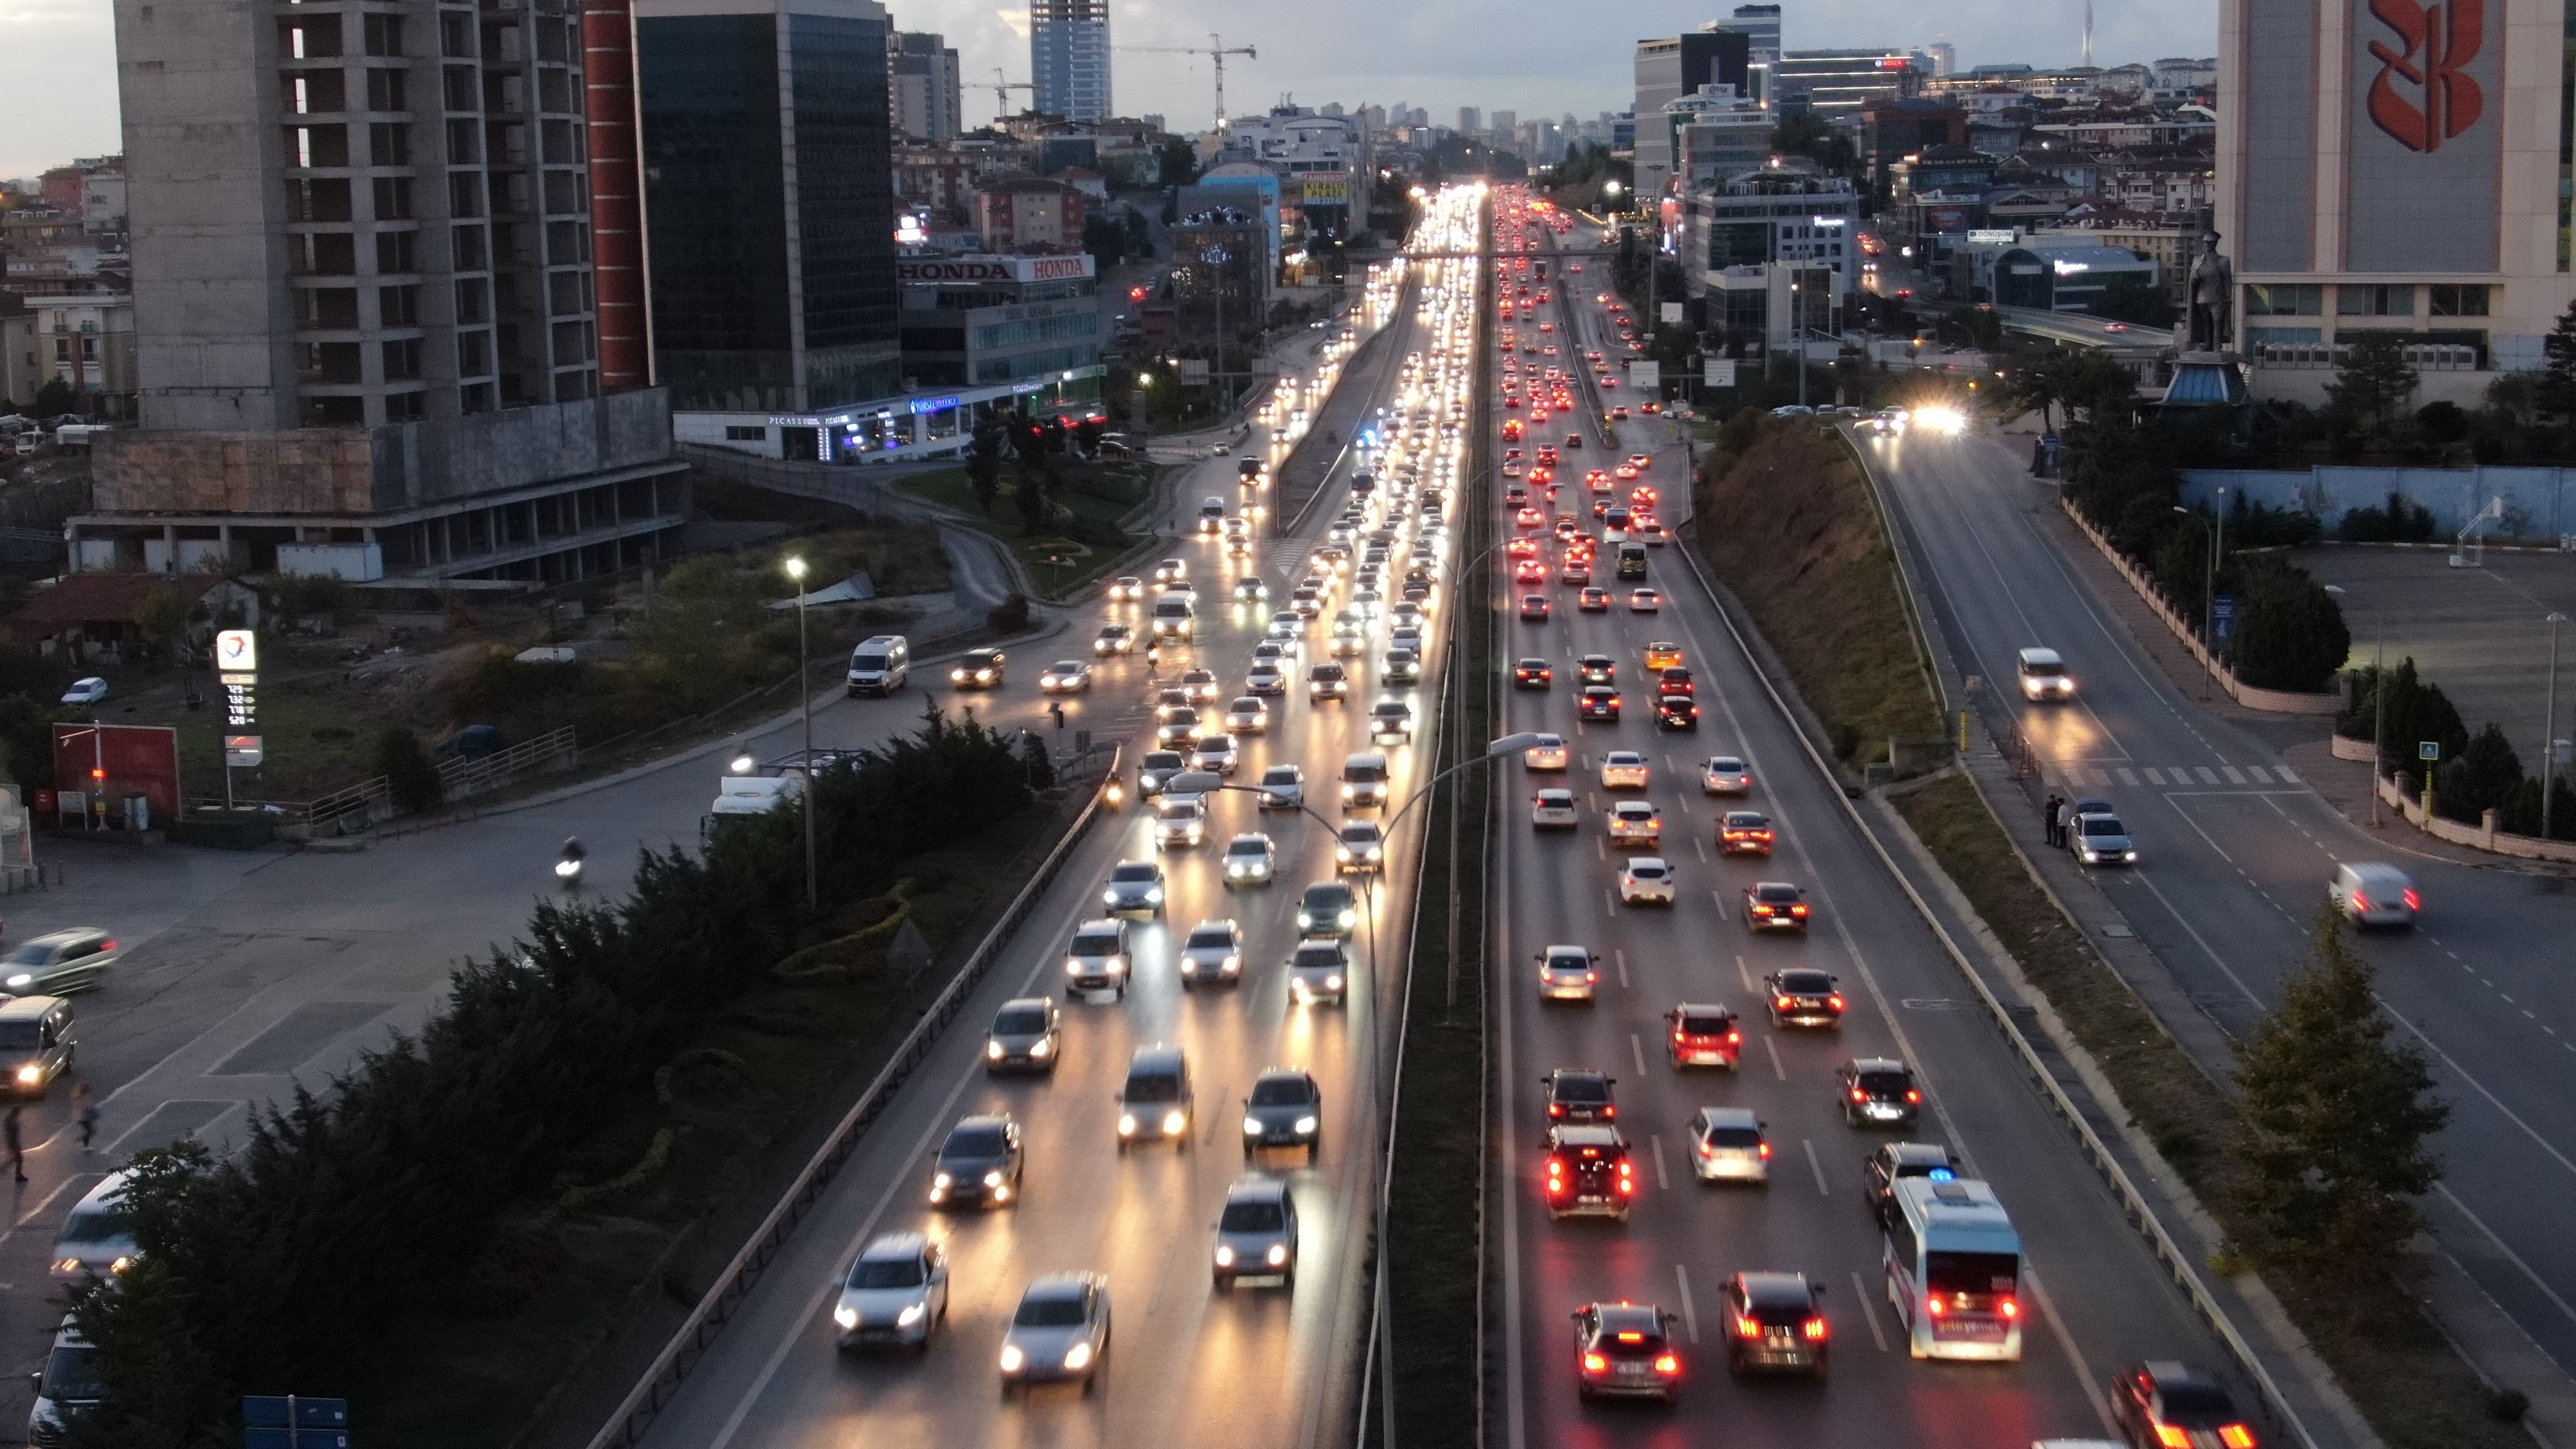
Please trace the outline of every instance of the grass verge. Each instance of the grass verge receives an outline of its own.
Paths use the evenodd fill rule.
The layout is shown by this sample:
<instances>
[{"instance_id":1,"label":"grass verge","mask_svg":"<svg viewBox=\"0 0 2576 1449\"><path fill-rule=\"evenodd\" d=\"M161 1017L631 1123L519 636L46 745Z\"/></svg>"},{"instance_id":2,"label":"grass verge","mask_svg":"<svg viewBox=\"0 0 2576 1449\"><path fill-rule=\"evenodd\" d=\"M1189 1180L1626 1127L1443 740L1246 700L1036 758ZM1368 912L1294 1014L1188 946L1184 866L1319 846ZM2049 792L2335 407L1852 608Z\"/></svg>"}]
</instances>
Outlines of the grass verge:
<instances>
[{"instance_id":1,"label":"grass verge","mask_svg":"<svg viewBox=\"0 0 2576 1449\"><path fill-rule=\"evenodd\" d=\"M690 1245L671 1250L746 1192L774 1186L773 1152L802 1128L828 1091L873 1074L966 953L954 947L996 909L993 882L1017 882L1071 815L1042 806L915 861L903 902L937 952L941 967L909 982L886 965L879 942L813 975L773 976L709 1022L703 1035L662 1069L654 1105L598 1133L547 1193L506 1214L480 1258L459 1264L445 1294L387 1325L379 1380L346 1385L345 1393L366 1403L371 1437L390 1444L496 1449L514 1442L557 1384L626 1319L639 1294L659 1293L691 1305L704 1285L682 1278ZM894 905L882 897L855 904L839 925L854 932L881 919Z\"/></svg>"},{"instance_id":2,"label":"grass verge","mask_svg":"<svg viewBox=\"0 0 2576 1449\"><path fill-rule=\"evenodd\" d=\"M2236 1114L2230 1097L2186 1056L2028 873L2003 828L1966 777L1951 777L1893 802L1915 833L2103 1070L2125 1108L2238 1246L2260 1238L2234 1205L2233 1190L2243 1171L2235 1152ZM2388 1285L2323 1274L2242 1248L2390 1449L2528 1449L2522 1429L2494 1416L2487 1388L2421 1312L2392 1312Z\"/></svg>"},{"instance_id":3,"label":"grass verge","mask_svg":"<svg viewBox=\"0 0 2576 1449\"><path fill-rule=\"evenodd\" d=\"M1153 476L1102 475L1096 492L1079 479L1069 479L1054 490L1054 501L1066 512L1045 533L1026 534L1006 490L989 515L976 498L962 467L919 473L898 481L894 486L917 497L961 511L968 524L996 538L1022 561L1035 585L1048 597L1060 598L1096 579L1144 539L1124 531L1119 521L1153 490Z\"/></svg>"},{"instance_id":4,"label":"grass verge","mask_svg":"<svg viewBox=\"0 0 2576 1449\"><path fill-rule=\"evenodd\" d=\"M1824 723L1834 754L1853 767L1886 757L1889 737L1923 738L1941 733L1939 710L1923 677L1891 553L1858 467L1839 443L1807 422L1761 419L1727 441L1695 484L1696 544L1785 664L1802 698Z\"/></svg>"}]
</instances>

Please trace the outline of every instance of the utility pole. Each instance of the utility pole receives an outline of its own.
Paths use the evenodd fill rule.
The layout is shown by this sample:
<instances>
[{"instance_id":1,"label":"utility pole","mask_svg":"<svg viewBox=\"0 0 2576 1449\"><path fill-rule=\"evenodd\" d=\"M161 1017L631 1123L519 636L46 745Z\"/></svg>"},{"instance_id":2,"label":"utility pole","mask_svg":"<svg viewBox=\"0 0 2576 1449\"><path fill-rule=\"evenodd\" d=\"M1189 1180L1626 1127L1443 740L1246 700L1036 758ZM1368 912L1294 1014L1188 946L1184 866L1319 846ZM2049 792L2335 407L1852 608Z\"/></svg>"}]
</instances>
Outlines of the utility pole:
<instances>
[{"instance_id":1,"label":"utility pole","mask_svg":"<svg viewBox=\"0 0 2576 1449\"><path fill-rule=\"evenodd\" d=\"M2567 621L2567 615L2554 610L2546 618L2550 628L2550 664L2545 698L2542 785L2542 838L2550 839L2553 820L2552 806L2558 771L2555 730L2555 693L2559 656L2559 626Z\"/></svg>"}]
</instances>

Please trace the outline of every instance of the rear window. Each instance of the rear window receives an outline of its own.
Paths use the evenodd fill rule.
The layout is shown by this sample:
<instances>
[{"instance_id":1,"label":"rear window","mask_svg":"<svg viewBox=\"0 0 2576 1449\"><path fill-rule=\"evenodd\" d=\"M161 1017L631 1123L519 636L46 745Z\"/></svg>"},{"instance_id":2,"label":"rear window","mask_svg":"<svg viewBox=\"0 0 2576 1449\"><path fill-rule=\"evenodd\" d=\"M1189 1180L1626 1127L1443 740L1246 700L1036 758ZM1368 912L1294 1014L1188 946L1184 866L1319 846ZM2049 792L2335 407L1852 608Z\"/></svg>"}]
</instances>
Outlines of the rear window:
<instances>
[{"instance_id":1,"label":"rear window","mask_svg":"<svg viewBox=\"0 0 2576 1449\"><path fill-rule=\"evenodd\" d=\"M1824 973L1811 971L1792 971L1783 974L1780 979L1781 987L1788 992L1803 994L1825 994L1833 989L1833 979Z\"/></svg>"},{"instance_id":2,"label":"rear window","mask_svg":"<svg viewBox=\"0 0 2576 1449\"><path fill-rule=\"evenodd\" d=\"M1761 887L1758 892L1758 898L1765 903L1786 904L1798 902L1800 896L1796 887L1785 885L1774 885Z\"/></svg>"},{"instance_id":3,"label":"rear window","mask_svg":"<svg viewBox=\"0 0 2576 1449\"><path fill-rule=\"evenodd\" d=\"M1680 1030L1688 1035L1701 1036L1722 1034L1730 1027L1727 1018L1711 1016L1687 1016L1682 1019Z\"/></svg>"},{"instance_id":4,"label":"rear window","mask_svg":"<svg viewBox=\"0 0 2576 1449\"><path fill-rule=\"evenodd\" d=\"M1758 1147L1762 1141L1759 1129L1740 1127L1716 1127L1709 1131L1707 1139L1712 1146L1749 1149Z\"/></svg>"},{"instance_id":5,"label":"rear window","mask_svg":"<svg viewBox=\"0 0 2576 1449\"><path fill-rule=\"evenodd\" d=\"M2164 1420L2180 1428L2193 1429L2215 1429L2236 1421L2237 1417L2230 1398L2214 1385L2183 1383L2160 1386L2157 1396Z\"/></svg>"},{"instance_id":6,"label":"rear window","mask_svg":"<svg viewBox=\"0 0 2576 1449\"><path fill-rule=\"evenodd\" d=\"M2125 834L2124 826L2116 817L2104 816L2083 817L2079 822L2079 829L2084 835L2111 837Z\"/></svg>"},{"instance_id":7,"label":"rear window","mask_svg":"<svg viewBox=\"0 0 2576 1449\"><path fill-rule=\"evenodd\" d=\"M1598 1078L1559 1078L1553 1094L1558 1101L1573 1104L1598 1103L1609 1101L1610 1094L1606 1083Z\"/></svg>"},{"instance_id":8,"label":"rear window","mask_svg":"<svg viewBox=\"0 0 2576 1449\"><path fill-rule=\"evenodd\" d=\"M1890 1095L1900 1094L1909 1089L1911 1084L1907 1075L1899 1072L1879 1071L1859 1073L1858 1083L1865 1090L1873 1094Z\"/></svg>"}]
</instances>

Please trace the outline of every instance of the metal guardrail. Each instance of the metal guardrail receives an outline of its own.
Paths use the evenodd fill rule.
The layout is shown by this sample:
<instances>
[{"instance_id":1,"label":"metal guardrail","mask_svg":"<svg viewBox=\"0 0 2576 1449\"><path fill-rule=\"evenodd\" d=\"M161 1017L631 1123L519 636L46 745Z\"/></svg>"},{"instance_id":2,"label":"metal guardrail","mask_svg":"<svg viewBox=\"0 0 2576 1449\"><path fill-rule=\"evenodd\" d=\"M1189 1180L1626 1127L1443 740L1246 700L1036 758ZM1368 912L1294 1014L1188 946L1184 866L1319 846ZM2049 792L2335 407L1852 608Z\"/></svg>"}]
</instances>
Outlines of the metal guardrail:
<instances>
[{"instance_id":1,"label":"metal guardrail","mask_svg":"<svg viewBox=\"0 0 2576 1449\"><path fill-rule=\"evenodd\" d=\"M1685 559L1751 669L1814 767L1836 788L1830 792L1963 975L2055 1113L2061 1118L2161 1265L2263 1395L2276 1423L2285 1425L2304 1449L2321 1449L2269 1371L2200 1278L2196 1268L2128 1174L2047 1067L2020 1028L1948 930L1843 792L1832 766L1816 748L1758 662L1750 644L1721 603L1693 548L1685 541Z\"/></svg>"},{"instance_id":2,"label":"metal guardrail","mask_svg":"<svg viewBox=\"0 0 2576 1449\"><path fill-rule=\"evenodd\" d=\"M588 1442L588 1449L619 1449L636 1444L751 1293L760 1278L909 1076L928 1058L944 1031L998 960L1037 895L1050 885L1102 806L1101 785L1096 785L1084 808L960 970L913 1028L760 1225L719 1275L607 1422ZM1116 777L1123 745L1100 778L1102 786Z\"/></svg>"},{"instance_id":3,"label":"metal guardrail","mask_svg":"<svg viewBox=\"0 0 2576 1449\"><path fill-rule=\"evenodd\" d=\"M525 774L544 769L565 768L577 763L581 753L574 727L567 726L485 756L451 758L437 763L443 801L450 803L484 793ZM361 827L391 818L389 779L379 776L305 802L291 802L239 799L230 802L235 809L270 810L280 825L341 828L353 816ZM190 810L222 807L226 801L207 797L191 797L186 803Z\"/></svg>"}]
</instances>

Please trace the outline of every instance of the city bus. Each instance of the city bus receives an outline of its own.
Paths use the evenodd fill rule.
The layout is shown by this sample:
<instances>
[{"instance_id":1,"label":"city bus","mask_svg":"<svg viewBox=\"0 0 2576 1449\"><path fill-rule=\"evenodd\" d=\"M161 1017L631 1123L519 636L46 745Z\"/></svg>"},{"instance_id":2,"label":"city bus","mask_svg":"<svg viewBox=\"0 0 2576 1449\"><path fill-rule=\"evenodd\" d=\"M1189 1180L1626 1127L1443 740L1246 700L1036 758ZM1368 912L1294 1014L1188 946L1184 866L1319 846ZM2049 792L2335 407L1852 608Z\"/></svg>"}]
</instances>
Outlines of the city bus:
<instances>
[{"instance_id":1,"label":"city bus","mask_svg":"<svg viewBox=\"0 0 2576 1449\"><path fill-rule=\"evenodd\" d=\"M2018 1361L2022 1354L2021 1249L2017 1233L1989 1185L1981 1181L1904 1178L1897 1181L1883 1243L1887 1297L1909 1332L1912 1357Z\"/></svg>"}]
</instances>

